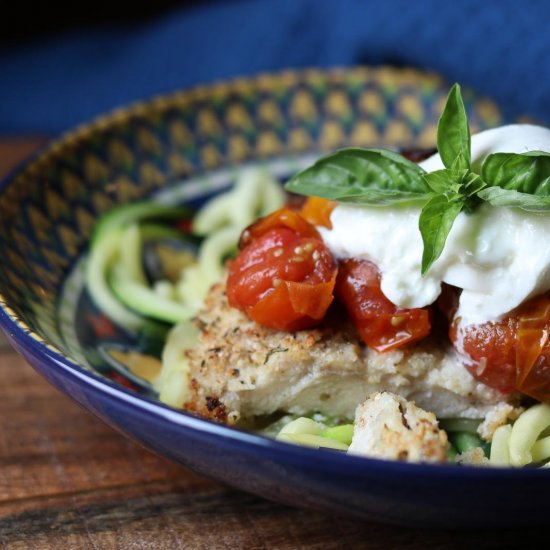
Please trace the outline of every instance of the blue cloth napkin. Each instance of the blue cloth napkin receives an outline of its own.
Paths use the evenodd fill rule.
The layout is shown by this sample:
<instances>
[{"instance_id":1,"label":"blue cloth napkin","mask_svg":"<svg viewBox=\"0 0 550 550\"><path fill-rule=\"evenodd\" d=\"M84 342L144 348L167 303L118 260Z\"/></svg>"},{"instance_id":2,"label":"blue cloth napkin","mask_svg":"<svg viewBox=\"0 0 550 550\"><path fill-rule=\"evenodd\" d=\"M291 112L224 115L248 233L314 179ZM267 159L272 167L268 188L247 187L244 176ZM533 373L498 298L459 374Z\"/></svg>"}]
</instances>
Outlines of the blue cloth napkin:
<instances>
[{"instance_id":1,"label":"blue cloth napkin","mask_svg":"<svg viewBox=\"0 0 550 550\"><path fill-rule=\"evenodd\" d=\"M116 107L160 93L235 76L292 67L373 64L407 65L437 71L451 82L457 81L493 98L509 119L525 114L550 124L550 33L548 29L550 4L542 0L464 0L453 2L438 0L386 0L380 3L362 0L219 0L199 4L183 5L138 24L123 23L76 29L0 50L0 132L60 132Z\"/></svg>"}]
</instances>

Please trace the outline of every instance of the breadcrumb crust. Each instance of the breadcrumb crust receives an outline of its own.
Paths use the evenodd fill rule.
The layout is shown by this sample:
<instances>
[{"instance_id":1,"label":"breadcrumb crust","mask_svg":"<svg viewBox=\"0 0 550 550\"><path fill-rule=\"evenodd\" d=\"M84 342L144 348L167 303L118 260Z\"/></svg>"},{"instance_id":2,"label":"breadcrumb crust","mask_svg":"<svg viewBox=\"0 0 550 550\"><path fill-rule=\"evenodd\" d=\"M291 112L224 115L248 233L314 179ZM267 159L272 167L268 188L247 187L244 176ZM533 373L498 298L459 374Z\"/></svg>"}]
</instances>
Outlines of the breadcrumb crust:
<instances>
[{"instance_id":1,"label":"breadcrumb crust","mask_svg":"<svg viewBox=\"0 0 550 550\"><path fill-rule=\"evenodd\" d=\"M195 319L200 332L198 344L186 352L190 367L191 397L184 407L201 415L231 424L280 411L302 415L316 411L331 416L353 418L356 407L370 395L379 391L390 391L434 413L439 418L483 418L499 402L515 402L517 396L507 396L474 380L450 345L429 339L405 349L381 353L366 348L345 315L340 315L337 310L331 311L324 323L313 329L291 333L264 328L249 319L242 312L229 306L223 282L212 287L203 309Z\"/></svg>"},{"instance_id":2,"label":"breadcrumb crust","mask_svg":"<svg viewBox=\"0 0 550 550\"><path fill-rule=\"evenodd\" d=\"M353 438L348 453L377 458L426 463L442 463L447 461L448 440L446 432L440 429L435 415L418 407L412 402L389 392L377 392L369 397L366 401L357 407L355 418Z\"/></svg>"}]
</instances>

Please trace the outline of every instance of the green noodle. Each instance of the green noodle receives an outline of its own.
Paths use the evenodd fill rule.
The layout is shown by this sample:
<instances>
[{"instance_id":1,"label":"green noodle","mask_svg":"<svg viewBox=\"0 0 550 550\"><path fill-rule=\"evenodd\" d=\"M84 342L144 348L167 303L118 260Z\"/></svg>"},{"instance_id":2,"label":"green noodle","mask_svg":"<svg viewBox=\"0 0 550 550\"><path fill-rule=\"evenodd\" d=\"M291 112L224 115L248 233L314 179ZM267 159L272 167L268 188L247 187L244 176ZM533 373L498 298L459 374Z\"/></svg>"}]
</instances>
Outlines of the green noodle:
<instances>
[{"instance_id":1,"label":"green noodle","mask_svg":"<svg viewBox=\"0 0 550 550\"><path fill-rule=\"evenodd\" d=\"M535 463L546 461L550 458L550 437L545 437L545 438L537 440L531 449L532 458Z\"/></svg>"},{"instance_id":2,"label":"green noodle","mask_svg":"<svg viewBox=\"0 0 550 550\"><path fill-rule=\"evenodd\" d=\"M550 437L540 437L550 426L550 405L539 403L524 411L517 419L514 424L501 426L495 431L491 445L490 464L497 466L512 466L519 467L531 464L539 464L550 459Z\"/></svg>"},{"instance_id":3,"label":"green noodle","mask_svg":"<svg viewBox=\"0 0 550 550\"><path fill-rule=\"evenodd\" d=\"M510 437L510 460L512 465L516 466L520 466L528 464L532 462L531 449L540 435L550 424L550 406L541 403L530 408L521 414L513 425Z\"/></svg>"},{"instance_id":4,"label":"green noodle","mask_svg":"<svg viewBox=\"0 0 550 550\"><path fill-rule=\"evenodd\" d=\"M279 440L294 443L300 445L318 448L320 447L344 451L348 451L349 443L342 441L341 434L336 433L341 437L330 437L336 435L332 432L328 431L325 425L321 423L306 417L299 417L284 425L276 437Z\"/></svg>"},{"instance_id":5,"label":"green noodle","mask_svg":"<svg viewBox=\"0 0 550 550\"><path fill-rule=\"evenodd\" d=\"M143 324L143 318L129 309L121 303L112 290L108 283L108 274L112 267L119 257L119 241L121 232L120 228L114 228L108 237L98 240L92 249L86 265L86 278L88 290L98 307L108 315L113 321L131 331L137 331Z\"/></svg>"},{"instance_id":6,"label":"green noodle","mask_svg":"<svg viewBox=\"0 0 550 550\"><path fill-rule=\"evenodd\" d=\"M233 188L209 201L198 211L193 221L193 231L206 237L201 244L196 261L182 271L179 281L175 284L175 293L179 302L190 310L192 316L201 308L209 288L223 277L225 260L236 248L242 230L260 216L282 207L285 201L285 194L279 183L263 170L250 170L243 173ZM162 356L162 368L161 373L155 384L160 400L167 404L180 407L185 400L188 390L188 369L184 351L193 345L193 332L188 323L174 327L168 338Z\"/></svg>"},{"instance_id":7,"label":"green noodle","mask_svg":"<svg viewBox=\"0 0 550 550\"><path fill-rule=\"evenodd\" d=\"M177 284L177 294L182 301L191 305L196 311L200 308L210 287L223 277L225 258L235 249L242 230L260 216L283 206L285 199L284 192L279 184L264 170L250 170L244 173L232 189L216 197L204 205L197 213L193 221L193 231L206 237L199 250L197 262L183 271L180 280Z\"/></svg>"},{"instance_id":8,"label":"green noodle","mask_svg":"<svg viewBox=\"0 0 550 550\"><path fill-rule=\"evenodd\" d=\"M160 373L153 385L158 392L160 401L171 406L181 408L188 398L189 390L189 379L188 375L189 367L185 353L186 350L192 348L195 344L198 334L198 328L191 322L185 322L179 324L172 328L168 335L162 354L162 368Z\"/></svg>"},{"instance_id":9,"label":"green noodle","mask_svg":"<svg viewBox=\"0 0 550 550\"><path fill-rule=\"evenodd\" d=\"M490 460L490 465L501 466L506 466L510 465L510 454L509 452L510 436L512 429L511 425L504 425L496 429L491 443Z\"/></svg>"}]
</instances>

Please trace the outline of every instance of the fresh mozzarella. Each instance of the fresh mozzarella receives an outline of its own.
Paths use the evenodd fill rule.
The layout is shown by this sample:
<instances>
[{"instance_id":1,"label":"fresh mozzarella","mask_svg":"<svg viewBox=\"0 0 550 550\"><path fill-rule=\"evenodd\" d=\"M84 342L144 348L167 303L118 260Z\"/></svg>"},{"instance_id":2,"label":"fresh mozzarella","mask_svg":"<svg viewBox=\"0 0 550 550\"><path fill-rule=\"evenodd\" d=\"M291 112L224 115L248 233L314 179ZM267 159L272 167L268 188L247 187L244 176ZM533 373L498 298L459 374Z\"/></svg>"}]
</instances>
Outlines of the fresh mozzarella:
<instances>
[{"instance_id":1,"label":"fresh mozzarella","mask_svg":"<svg viewBox=\"0 0 550 550\"><path fill-rule=\"evenodd\" d=\"M442 281L463 289L457 314L464 324L479 323L498 319L530 297L550 290L550 215L533 213L514 208L496 207L484 204L472 214L459 214L448 236L443 252L424 277L420 276L423 245L418 225L421 206L373 207L350 205L338 205L331 214L332 230L320 228L325 242L338 258L357 257L372 261L381 270L381 289L388 299L400 307L421 307L431 304L438 298ZM472 137L472 163L479 165L488 154L496 152L523 152L535 150L550 151L550 130L532 125L513 125L482 132ZM443 168L437 154L421 163L426 172Z\"/></svg>"}]
</instances>

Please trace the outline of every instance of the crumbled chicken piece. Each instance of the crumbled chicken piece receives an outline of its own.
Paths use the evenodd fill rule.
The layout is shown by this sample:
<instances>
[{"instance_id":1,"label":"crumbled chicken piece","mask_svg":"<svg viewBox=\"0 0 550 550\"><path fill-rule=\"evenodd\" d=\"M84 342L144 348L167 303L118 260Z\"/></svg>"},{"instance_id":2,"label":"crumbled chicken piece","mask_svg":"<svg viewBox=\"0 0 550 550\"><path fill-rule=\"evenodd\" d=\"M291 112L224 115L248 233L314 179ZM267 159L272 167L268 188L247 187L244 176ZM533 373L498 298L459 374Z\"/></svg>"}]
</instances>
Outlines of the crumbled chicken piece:
<instances>
[{"instance_id":1,"label":"crumbled chicken piece","mask_svg":"<svg viewBox=\"0 0 550 550\"><path fill-rule=\"evenodd\" d=\"M435 415L418 407L414 403L388 392L380 392L371 396L357 408L352 442L349 448L348 453L377 458L399 460L411 462L436 463L445 462L447 458L448 441L446 432L439 429Z\"/></svg>"},{"instance_id":2,"label":"crumbled chicken piece","mask_svg":"<svg viewBox=\"0 0 550 550\"><path fill-rule=\"evenodd\" d=\"M523 410L521 407L515 407L508 403L502 402L496 405L488 411L483 422L478 426L477 431L478 435L483 439L488 442L492 441L493 436L496 429L503 425L511 423L520 415Z\"/></svg>"},{"instance_id":3,"label":"crumbled chicken piece","mask_svg":"<svg viewBox=\"0 0 550 550\"><path fill-rule=\"evenodd\" d=\"M356 407L374 392L387 390L414 401L419 406L432 411L440 418L482 418L498 401L515 401L518 396L507 396L473 379L449 344L445 347L437 337L394 351L379 353L365 346L346 315L333 308L323 323L316 328L292 333L268 329L252 321L242 312L229 306L222 282L211 289L204 308L197 316L196 322L200 332L197 344L186 353L189 361L191 393L185 408L214 419L231 424L280 411L301 415L316 411L331 416L353 418Z\"/></svg>"},{"instance_id":4,"label":"crumbled chicken piece","mask_svg":"<svg viewBox=\"0 0 550 550\"><path fill-rule=\"evenodd\" d=\"M479 447L476 447L457 455L455 459L457 464L469 465L482 466L489 466L489 459L485 455L483 449Z\"/></svg>"}]
</instances>

